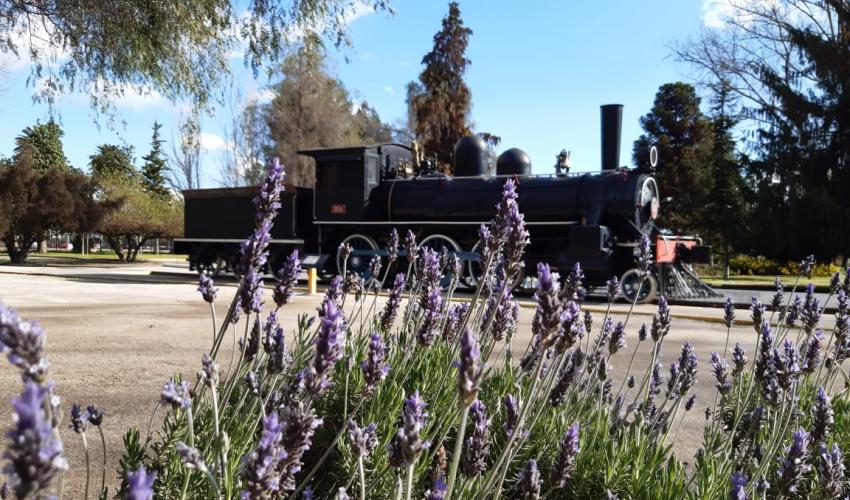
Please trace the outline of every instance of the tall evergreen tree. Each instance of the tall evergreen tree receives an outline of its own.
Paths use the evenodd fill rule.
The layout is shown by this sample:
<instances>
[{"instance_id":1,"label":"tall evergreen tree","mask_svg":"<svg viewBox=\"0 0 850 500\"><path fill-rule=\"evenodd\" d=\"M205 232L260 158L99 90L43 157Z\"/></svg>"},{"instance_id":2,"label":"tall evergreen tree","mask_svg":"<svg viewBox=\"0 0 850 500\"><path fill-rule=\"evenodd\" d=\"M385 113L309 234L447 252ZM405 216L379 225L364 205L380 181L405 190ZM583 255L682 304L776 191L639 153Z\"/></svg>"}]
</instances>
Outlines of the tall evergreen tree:
<instances>
[{"instance_id":1,"label":"tall evergreen tree","mask_svg":"<svg viewBox=\"0 0 850 500\"><path fill-rule=\"evenodd\" d=\"M450 2L448 14L443 18L442 28L434 37L433 49L423 57L422 63L426 67L419 76L424 91L413 98L416 134L428 154L436 154L438 161L443 164L451 164L454 145L462 137L470 133L469 117L471 106L471 93L464 80L464 74L470 62L465 53L472 30L463 24L457 2Z\"/></svg>"},{"instance_id":2,"label":"tall evergreen tree","mask_svg":"<svg viewBox=\"0 0 850 500\"><path fill-rule=\"evenodd\" d=\"M64 153L62 142L62 137L64 133L58 123L52 120L45 123L26 127L15 140L14 161L23 161L25 157L29 157L33 168L37 170L44 170L56 168L63 169L69 168L68 161Z\"/></svg>"},{"instance_id":3,"label":"tall evergreen tree","mask_svg":"<svg viewBox=\"0 0 850 500\"><path fill-rule=\"evenodd\" d=\"M146 191L162 198L166 198L170 196L170 192L167 185L166 173L168 169L167 162L162 147L165 141L161 139L160 135L161 123L154 121L150 152L142 158L144 162L142 169L143 184Z\"/></svg>"},{"instance_id":4,"label":"tall evergreen tree","mask_svg":"<svg viewBox=\"0 0 850 500\"><path fill-rule=\"evenodd\" d=\"M703 223L702 210L708 197L710 183L708 158L712 145L712 132L711 123L700 110L700 100L693 86L682 82L663 84L657 92L651 111L639 120L644 132L634 143L634 158L636 163L640 162L638 151L653 144L659 146L660 166L656 177L662 197L672 197L670 204L663 207L660 217L662 225L678 232L700 232L706 229Z\"/></svg>"},{"instance_id":5,"label":"tall evergreen tree","mask_svg":"<svg viewBox=\"0 0 850 500\"><path fill-rule=\"evenodd\" d=\"M90 156L90 164L92 175L95 179L101 179L105 177L116 177L127 179L137 180L139 174L136 168L133 164L133 147L127 146L104 144L97 147L97 153Z\"/></svg>"}]
</instances>

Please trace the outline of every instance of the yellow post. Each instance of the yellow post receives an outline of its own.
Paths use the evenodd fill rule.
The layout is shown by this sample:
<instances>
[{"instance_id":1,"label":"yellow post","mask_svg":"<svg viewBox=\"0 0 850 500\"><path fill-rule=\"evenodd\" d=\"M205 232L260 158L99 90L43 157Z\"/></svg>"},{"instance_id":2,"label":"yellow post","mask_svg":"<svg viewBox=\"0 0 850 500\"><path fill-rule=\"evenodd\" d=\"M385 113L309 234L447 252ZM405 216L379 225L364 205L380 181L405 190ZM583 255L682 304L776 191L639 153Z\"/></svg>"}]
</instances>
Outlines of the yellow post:
<instances>
[{"instance_id":1,"label":"yellow post","mask_svg":"<svg viewBox=\"0 0 850 500\"><path fill-rule=\"evenodd\" d=\"M312 295L317 293L317 269L313 267L314 268L309 268L307 273L308 277L308 294Z\"/></svg>"}]
</instances>

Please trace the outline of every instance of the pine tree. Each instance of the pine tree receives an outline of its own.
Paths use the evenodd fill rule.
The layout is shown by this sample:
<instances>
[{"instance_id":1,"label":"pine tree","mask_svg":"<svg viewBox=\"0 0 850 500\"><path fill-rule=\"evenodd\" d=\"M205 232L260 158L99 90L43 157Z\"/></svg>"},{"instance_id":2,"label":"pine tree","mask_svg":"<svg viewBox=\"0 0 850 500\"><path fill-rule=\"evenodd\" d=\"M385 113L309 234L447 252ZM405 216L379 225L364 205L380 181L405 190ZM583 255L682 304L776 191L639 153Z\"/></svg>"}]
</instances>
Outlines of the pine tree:
<instances>
[{"instance_id":1,"label":"pine tree","mask_svg":"<svg viewBox=\"0 0 850 500\"><path fill-rule=\"evenodd\" d=\"M428 155L436 154L438 161L443 164L451 164L454 145L462 137L470 133L469 117L471 105L471 93L464 80L464 74L470 63L465 54L472 31L463 24L457 2L450 2L448 15L442 19L442 28L434 37L433 49L423 57L422 64L426 66L419 77L424 91L413 99L416 134Z\"/></svg>"},{"instance_id":2,"label":"pine tree","mask_svg":"<svg viewBox=\"0 0 850 500\"><path fill-rule=\"evenodd\" d=\"M162 146L165 141L161 139L160 135L161 123L155 122L153 126L153 132L151 142L151 150L147 155L143 156L144 164L142 167L143 184L146 191L161 198L166 198L170 197L170 192L167 186L167 181L165 175L168 169L167 163L163 151Z\"/></svg>"}]
</instances>

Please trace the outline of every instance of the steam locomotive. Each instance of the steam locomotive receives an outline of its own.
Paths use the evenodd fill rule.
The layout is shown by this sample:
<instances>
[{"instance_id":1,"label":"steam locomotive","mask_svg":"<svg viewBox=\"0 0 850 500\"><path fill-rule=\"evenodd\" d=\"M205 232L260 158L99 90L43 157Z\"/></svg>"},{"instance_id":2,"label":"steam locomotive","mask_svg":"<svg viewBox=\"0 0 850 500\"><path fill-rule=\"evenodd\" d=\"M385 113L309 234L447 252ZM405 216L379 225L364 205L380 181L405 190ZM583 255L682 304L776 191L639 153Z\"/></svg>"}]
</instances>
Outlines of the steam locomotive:
<instances>
[{"instance_id":1,"label":"steam locomotive","mask_svg":"<svg viewBox=\"0 0 850 500\"><path fill-rule=\"evenodd\" d=\"M354 248L345 265L351 272L364 272L371 257L383 254L391 228L414 231L420 244L457 254L463 261L466 281L473 286L481 276L477 247L479 225L490 220L506 179L516 178L519 203L532 239L526 253L526 270L535 270L537 262L545 261L565 272L579 261L591 286L600 285L612 276L620 277L622 293L628 299L646 303L660 294L685 298L713 296L714 292L693 273L689 263L707 261L710 251L696 238L669 235L655 227L661 199L654 175L658 157L654 147L645 152L648 167L630 169L619 165L622 105L601 106L602 167L599 173L570 173L566 153L561 154L554 174L532 175L530 157L520 149L509 149L498 156L494 175L489 172L487 147L480 138L471 136L459 140L454 151L454 175L444 174L421 159L417 150L398 144L299 151L315 160L317 178L313 189L287 186L271 237L269 270L277 270L286 256L296 247L305 256L305 264L335 273L344 266L337 247L344 242ZM254 188L185 190L185 238L175 240L174 252L188 254L191 268L212 273L236 268L239 244L252 226ZM657 263L655 274L641 286L633 265L635 248L643 235L652 237Z\"/></svg>"}]
</instances>

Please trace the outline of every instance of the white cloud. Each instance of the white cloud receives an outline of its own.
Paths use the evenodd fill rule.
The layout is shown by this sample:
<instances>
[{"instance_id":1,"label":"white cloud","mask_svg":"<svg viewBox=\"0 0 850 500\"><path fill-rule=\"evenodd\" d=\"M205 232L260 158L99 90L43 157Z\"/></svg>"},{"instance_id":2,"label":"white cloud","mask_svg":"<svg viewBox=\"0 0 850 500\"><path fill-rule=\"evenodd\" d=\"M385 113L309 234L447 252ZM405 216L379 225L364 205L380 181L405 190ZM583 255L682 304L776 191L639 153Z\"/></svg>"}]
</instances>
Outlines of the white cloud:
<instances>
[{"instance_id":1,"label":"white cloud","mask_svg":"<svg viewBox=\"0 0 850 500\"><path fill-rule=\"evenodd\" d=\"M228 146L226 141L221 137L213 133L201 132L200 137L200 142L201 148L207 151L220 151L226 149Z\"/></svg>"},{"instance_id":2,"label":"white cloud","mask_svg":"<svg viewBox=\"0 0 850 500\"><path fill-rule=\"evenodd\" d=\"M143 87L139 88L133 87L125 87L120 89L119 94L109 99L117 108L128 108L136 111L140 111L147 107L164 105L168 102L161 94L149 88Z\"/></svg>"},{"instance_id":3,"label":"white cloud","mask_svg":"<svg viewBox=\"0 0 850 500\"><path fill-rule=\"evenodd\" d=\"M388 85L388 86L383 87L383 90L388 93L390 94L394 93L394 89L393 87Z\"/></svg>"},{"instance_id":4,"label":"white cloud","mask_svg":"<svg viewBox=\"0 0 850 500\"><path fill-rule=\"evenodd\" d=\"M704 25L710 28L723 28L727 19L735 13L735 8L729 0L703 0L701 8L701 20Z\"/></svg>"},{"instance_id":5,"label":"white cloud","mask_svg":"<svg viewBox=\"0 0 850 500\"><path fill-rule=\"evenodd\" d=\"M254 89L248 93L248 99L250 102L267 103L274 99L276 95L274 91L268 88L262 88L258 89Z\"/></svg>"},{"instance_id":6,"label":"white cloud","mask_svg":"<svg viewBox=\"0 0 850 500\"><path fill-rule=\"evenodd\" d=\"M16 47L17 55L10 51L0 51L0 66L10 71L15 71L29 68L32 64L31 54L33 50L40 55L40 59L48 66L57 64L67 59L69 55L68 50L50 43L51 33L42 23L35 23L30 31L24 24L12 31L9 35L11 45Z\"/></svg>"}]
</instances>

